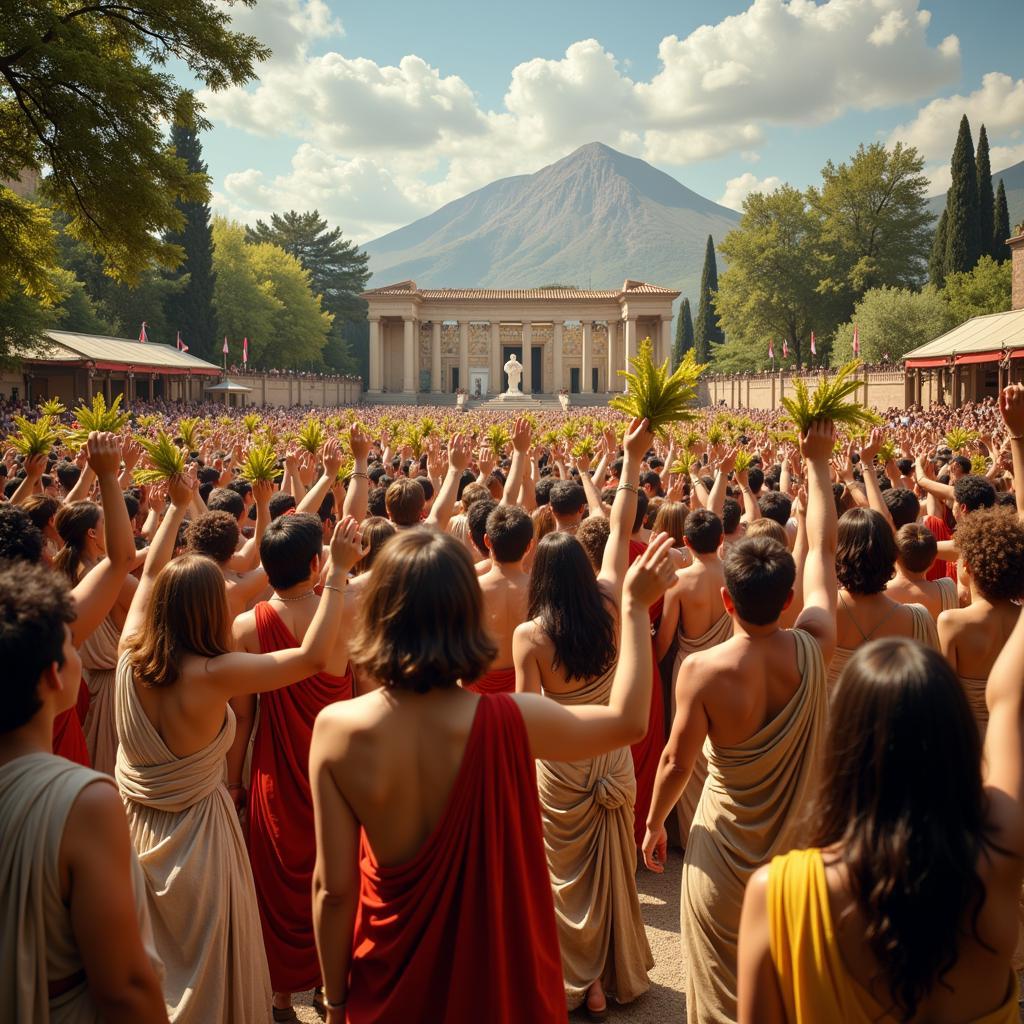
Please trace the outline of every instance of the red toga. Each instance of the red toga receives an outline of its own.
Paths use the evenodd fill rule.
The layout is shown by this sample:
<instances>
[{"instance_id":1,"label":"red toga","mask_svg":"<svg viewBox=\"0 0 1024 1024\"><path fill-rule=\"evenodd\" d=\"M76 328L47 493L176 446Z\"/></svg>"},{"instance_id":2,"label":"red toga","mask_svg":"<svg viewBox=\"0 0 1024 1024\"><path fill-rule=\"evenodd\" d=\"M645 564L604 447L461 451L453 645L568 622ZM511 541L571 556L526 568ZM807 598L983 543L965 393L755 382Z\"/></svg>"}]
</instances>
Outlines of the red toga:
<instances>
[{"instance_id":1,"label":"red toga","mask_svg":"<svg viewBox=\"0 0 1024 1024\"><path fill-rule=\"evenodd\" d=\"M377 865L364 835L360 859L361 889L355 928L348 998L348 1024L400 1024L428 1020L433 1024L505 1024L567 1022L567 1008L549 877L544 852L535 769L523 720L513 699L501 694L480 697L462 761L440 821L414 857L398 867Z\"/></svg>"},{"instance_id":2,"label":"red toga","mask_svg":"<svg viewBox=\"0 0 1024 1024\"><path fill-rule=\"evenodd\" d=\"M466 689L480 694L511 693L515 692L515 685L516 679L514 667L492 669L474 682L466 685Z\"/></svg>"},{"instance_id":3,"label":"red toga","mask_svg":"<svg viewBox=\"0 0 1024 1024\"><path fill-rule=\"evenodd\" d=\"M306 991L321 984L312 920L311 890L315 855L314 817L308 769L312 731L317 714L325 705L352 697L351 674L340 677L321 674L261 695L257 729L253 745L248 803L248 847L273 991L290 993ZM261 653L297 648L300 644L269 603L256 604L254 611Z\"/></svg>"},{"instance_id":4,"label":"red toga","mask_svg":"<svg viewBox=\"0 0 1024 1024\"><path fill-rule=\"evenodd\" d=\"M957 581L957 563L937 559L926 574L926 579L932 581L947 577ZM935 536L937 541L946 541L953 539L953 532L944 520L934 516L929 515L924 518L923 525Z\"/></svg>"},{"instance_id":5,"label":"red toga","mask_svg":"<svg viewBox=\"0 0 1024 1024\"><path fill-rule=\"evenodd\" d=\"M52 745L53 753L86 767L92 767L82 726L90 701L90 696L88 687L83 680L80 684L76 705L57 715L54 719Z\"/></svg>"},{"instance_id":6,"label":"red toga","mask_svg":"<svg viewBox=\"0 0 1024 1024\"><path fill-rule=\"evenodd\" d=\"M652 667L651 696L648 729L644 739L631 746L636 782L636 799L634 809L634 833L637 846L642 846L646 831L646 822L651 802L657 769L663 746L664 714L661 680L653 635L652 638ZM629 540L629 562L630 566L649 546L640 541ZM660 617L664 599L660 597L648 610L652 626Z\"/></svg>"}]
</instances>

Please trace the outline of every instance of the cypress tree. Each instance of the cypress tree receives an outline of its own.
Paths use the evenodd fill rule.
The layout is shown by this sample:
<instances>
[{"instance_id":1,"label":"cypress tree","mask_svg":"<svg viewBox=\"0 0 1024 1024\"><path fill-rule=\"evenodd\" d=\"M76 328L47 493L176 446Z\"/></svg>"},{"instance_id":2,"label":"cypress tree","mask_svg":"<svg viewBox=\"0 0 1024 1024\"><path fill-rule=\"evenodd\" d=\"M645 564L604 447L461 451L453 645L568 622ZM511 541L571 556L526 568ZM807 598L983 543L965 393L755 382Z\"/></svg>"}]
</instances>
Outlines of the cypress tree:
<instances>
[{"instance_id":1,"label":"cypress tree","mask_svg":"<svg viewBox=\"0 0 1024 1024\"><path fill-rule=\"evenodd\" d=\"M991 255L995 258L994 245L994 224L995 202L992 181L989 147L986 129L984 123L980 130L976 159L979 211L979 224L981 255Z\"/></svg>"},{"instance_id":2,"label":"cypress tree","mask_svg":"<svg viewBox=\"0 0 1024 1024\"><path fill-rule=\"evenodd\" d=\"M712 345L724 342L724 335L719 325L719 321L713 305L713 298L718 288L716 254L712 237L709 233L706 245L705 259L702 274L697 319L694 334L694 346L698 361L705 362L710 358Z\"/></svg>"},{"instance_id":3,"label":"cypress tree","mask_svg":"<svg viewBox=\"0 0 1024 1024\"><path fill-rule=\"evenodd\" d=\"M676 328L675 341L672 354L672 368L676 368L685 356L686 352L693 348L694 340L694 331L689 298L683 298L676 321Z\"/></svg>"},{"instance_id":4,"label":"cypress tree","mask_svg":"<svg viewBox=\"0 0 1024 1024\"><path fill-rule=\"evenodd\" d=\"M206 203L182 202L176 204L186 218L180 231L166 233L165 240L181 246L184 250L184 260L170 276L176 280L188 274L188 281L183 288L167 296L164 305L168 328L179 332L193 354L207 359L215 355L215 313L213 301L215 276L213 269L213 244L210 206ZM207 166L203 160L198 134L193 128L174 125L171 137L177 156L185 160L190 172L207 174ZM153 340L174 342L174 337Z\"/></svg>"},{"instance_id":5,"label":"cypress tree","mask_svg":"<svg viewBox=\"0 0 1024 1024\"><path fill-rule=\"evenodd\" d=\"M993 258L1000 262L1010 259L1011 253L1006 241L1011 235L1011 230L1004 181L1000 179L995 199L994 217Z\"/></svg>"},{"instance_id":6,"label":"cypress tree","mask_svg":"<svg viewBox=\"0 0 1024 1024\"><path fill-rule=\"evenodd\" d=\"M947 198L947 239L945 273L972 271L982 253L979 210L977 174L971 132L967 116L963 115L951 162L952 182Z\"/></svg>"},{"instance_id":7,"label":"cypress tree","mask_svg":"<svg viewBox=\"0 0 1024 1024\"><path fill-rule=\"evenodd\" d=\"M945 282L945 265L947 241L947 228L948 220L947 209L944 208L934 235L933 243L928 264L929 280L937 288L942 288Z\"/></svg>"}]
</instances>

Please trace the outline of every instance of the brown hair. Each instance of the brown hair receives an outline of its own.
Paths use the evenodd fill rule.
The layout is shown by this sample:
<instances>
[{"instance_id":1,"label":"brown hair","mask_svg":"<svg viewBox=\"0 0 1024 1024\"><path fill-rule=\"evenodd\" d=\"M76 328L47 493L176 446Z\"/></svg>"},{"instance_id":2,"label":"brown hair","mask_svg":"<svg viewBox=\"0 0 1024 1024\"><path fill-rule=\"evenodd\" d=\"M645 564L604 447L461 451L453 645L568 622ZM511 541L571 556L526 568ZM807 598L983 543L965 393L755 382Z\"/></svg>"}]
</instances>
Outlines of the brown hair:
<instances>
[{"instance_id":1,"label":"brown hair","mask_svg":"<svg viewBox=\"0 0 1024 1024\"><path fill-rule=\"evenodd\" d=\"M669 533L673 538L674 546L680 547L683 542L685 524L688 512L686 505L681 502L664 500L659 506L653 524L653 533Z\"/></svg>"},{"instance_id":2,"label":"brown hair","mask_svg":"<svg viewBox=\"0 0 1024 1024\"><path fill-rule=\"evenodd\" d=\"M88 531L97 527L102 515L100 506L91 501L80 501L62 506L55 517L55 526L65 545L54 558L53 568L62 574L74 585L78 582L82 557Z\"/></svg>"},{"instance_id":3,"label":"brown hair","mask_svg":"<svg viewBox=\"0 0 1024 1024\"><path fill-rule=\"evenodd\" d=\"M839 519L835 560L838 581L849 593L867 595L881 593L894 574L898 551L892 528L880 513L871 509L857 508L844 513Z\"/></svg>"},{"instance_id":4,"label":"brown hair","mask_svg":"<svg viewBox=\"0 0 1024 1024\"><path fill-rule=\"evenodd\" d=\"M463 490L460 500L463 513L467 512L470 507L477 501L488 499L491 497L490 490L483 484L474 481L466 486Z\"/></svg>"},{"instance_id":5,"label":"brown hair","mask_svg":"<svg viewBox=\"0 0 1024 1024\"><path fill-rule=\"evenodd\" d=\"M927 572L937 557L937 542L935 536L927 527L917 523L908 523L901 527L896 536L899 563L906 569L914 573Z\"/></svg>"},{"instance_id":6,"label":"brown hair","mask_svg":"<svg viewBox=\"0 0 1024 1024\"><path fill-rule=\"evenodd\" d=\"M62 506L59 500L49 495L36 493L32 495L22 503L21 507L28 513L34 524L38 529L43 530L48 526L50 522L60 510Z\"/></svg>"},{"instance_id":7,"label":"brown hair","mask_svg":"<svg viewBox=\"0 0 1024 1024\"><path fill-rule=\"evenodd\" d=\"M388 516L397 526L408 527L416 525L420 521L425 502L425 493L419 483L413 479L404 478L395 481L387 489L385 496L385 505Z\"/></svg>"},{"instance_id":8,"label":"brown hair","mask_svg":"<svg viewBox=\"0 0 1024 1024\"><path fill-rule=\"evenodd\" d=\"M975 512L958 520L955 538L970 575L982 595L991 600L1015 599L1024 595L1024 527L1014 511L998 509Z\"/></svg>"},{"instance_id":9,"label":"brown hair","mask_svg":"<svg viewBox=\"0 0 1024 1024\"><path fill-rule=\"evenodd\" d=\"M599 572L602 566L604 553L610 534L610 522L606 516L588 516L579 527L576 533L576 537L586 552L595 572Z\"/></svg>"},{"instance_id":10,"label":"brown hair","mask_svg":"<svg viewBox=\"0 0 1024 1024\"><path fill-rule=\"evenodd\" d=\"M748 524L743 538L766 537L780 544L784 547L788 547L788 536L785 528L772 519L760 518Z\"/></svg>"},{"instance_id":11,"label":"brown hair","mask_svg":"<svg viewBox=\"0 0 1024 1024\"><path fill-rule=\"evenodd\" d=\"M223 577L217 566L209 557L188 553L172 561L162 569L156 579L141 629L127 640L130 662L136 679L144 686L155 687L170 686L178 680L181 657L188 653L210 658L225 653L230 649L230 620Z\"/></svg>"},{"instance_id":12,"label":"brown hair","mask_svg":"<svg viewBox=\"0 0 1024 1024\"><path fill-rule=\"evenodd\" d=\"M385 543L396 534L396 527L391 521L383 517L375 516L369 516L361 523L361 530L366 552L356 565L354 571L356 575L364 574L370 570Z\"/></svg>"},{"instance_id":13,"label":"brown hair","mask_svg":"<svg viewBox=\"0 0 1024 1024\"><path fill-rule=\"evenodd\" d=\"M778 620L793 589L796 571L795 563L786 546L764 536L751 539L745 538L729 546L723 564L725 583L737 615L741 620L757 625L768 625Z\"/></svg>"},{"instance_id":14,"label":"brown hair","mask_svg":"<svg viewBox=\"0 0 1024 1024\"><path fill-rule=\"evenodd\" d=\"M222 565L228 562L236 550L240 534L236 518L226 511L208 511L198 516L187 525L185 535L186 546L190 552L208 557L217 563Z\"/></svg>"},{"instance_id":15,"label":"brown hair","mask_svg":"<svg viewBox=\"0 0 1024 1024\"><path fill-rule=\"evenodd\" d=\"M482 593L466 547L449 535L422 527L398 534L385 544L374 564L360 606L355 632L350 644L350 656L361 673L381 685L421 693L475 680L488 669L498 650L487 637L483 622Z\"/></svg>"}]
</instances>

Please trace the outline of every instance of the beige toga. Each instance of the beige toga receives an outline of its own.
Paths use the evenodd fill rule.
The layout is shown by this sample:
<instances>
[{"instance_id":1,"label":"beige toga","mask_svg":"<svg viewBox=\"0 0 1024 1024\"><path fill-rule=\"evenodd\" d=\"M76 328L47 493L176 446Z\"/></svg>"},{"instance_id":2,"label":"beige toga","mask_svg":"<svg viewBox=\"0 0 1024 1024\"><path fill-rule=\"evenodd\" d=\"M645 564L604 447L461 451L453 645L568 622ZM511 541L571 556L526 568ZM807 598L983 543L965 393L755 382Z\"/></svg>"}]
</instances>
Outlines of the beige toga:
<instances>
[{"instance_id":1,"label":"beige toga","mask_svg":"<svg viewBox=\"0 0 1024 1024\"><path fill-rule=\"evenodd\" d=\"M68 815L83 789L93 783L113 785L111 778L49 753L28 754L0 766L0 888L4 895L1 912L3 941L0 945L0 1018L6 1024L99 1024L101 1017L90 992L72 927L69 908L62 899L59 869L60 848ZM154 946L145 896L145 885L137 859L132 857L132 879L142 940L159 977L163 970ZM81 978L60 996L49 999L48 986L77 976Z\"/></svg>"},{"instance_id":2,"label":"beige toga","mask_svg":"<svg viewBox=\"0 0 1024 1024\"><path fill-rule=\"evenodd\" d=\"M582 1003L591 984L599 978L607 994L622 1004L633 1000L649 988L647 973L654 965L641 916L635 880L636 852L633 825L636 784L629 746L590 759L574 762L537 761L537 775L545 848L552 885L568 1007L573 1009ZM570 705L607 703L613 675L613 670L572 694L547 693L548 698Z\"/></svg>"},{"instance_id":3,"label":"beige toga","mask_svg":"<svg viewBox=\"0 0 1024 1024\"><path fill-rule=\"evenodd\" d=\"M715 647L733 636L734 626L731 616L723 611L722 616L700 637L692 639L686 637L681 629L677 630L678 653L674 664L672 688L672 709L675 714L675 685L681 665L689 655ZM707 759L703 749L698 755L684 791L676 807L676 812L681 847L685 848L692 822L707 776Z\"/></svg>"},{"instance_id":4,"label":"beige toga","mask_svg":"<svg viewBox=\"0 0 1024 1024\"><path fill-rule=\"evenodd\" d=\"M931 615L924 606L916 604L904 605L912 614L913 624L912 638L927 647L938 651L939 647L935 623ZM828 668L828 684L830 692L834 688L845 666L862 644L852 649L837 646ZM872 637L866 639L863 643L871 642L875 639L885 639L885 636Z\"/></svg>"},{"instance_id":5,"label":"beige toga","mask_svg":"<svg viewBox=\"0 0 1024 1024\"><path fill-rule=\"evenodd\" d=\"M180 759L168 749L138 702L130 664L126 656L118 663L116 685L116 720L120 744L115 775L127 811L133 842L144 872L156 944L166 966L165 999L171 1021L192 1024L262 1024L271 1016L271 989L251 870L237 817L225 786L226 768L225 757L235 734L235 716L228 706L220 734L204 749Z\"/></svg>"},{"instance_id":6,"label":"beige toga","mask_svg":"<svg viewBox=\"0 0 1024 1024\"><path fill-rule=\"evenodd\" d=\"M83 679L89 690L90 701L83 728L92 767L111 776L114 774L118 746L114 706L115 673L121 632L108 615L79 648L83 666Z\"/></svg>"},{"instance_id":7,"label":"beige toga","mask_svg":"<svg viewBox=\"0 0 1024 1024\"><path fill-rule=\"evenodd\" d=\"M744 890L749 877L760 866L800 844L804 809L818 782L827 718L827 696L823 658L817 642L807 633L797 629L790 631L795 640L801 685L783 710L746 742L728 749L707 743L708 777L696 813L686 850L682 881L681 926L684 955L688 967L687 1016L688 1024L731 1024L737 1017L737 943Z\"/></svg>"}]
</instances>

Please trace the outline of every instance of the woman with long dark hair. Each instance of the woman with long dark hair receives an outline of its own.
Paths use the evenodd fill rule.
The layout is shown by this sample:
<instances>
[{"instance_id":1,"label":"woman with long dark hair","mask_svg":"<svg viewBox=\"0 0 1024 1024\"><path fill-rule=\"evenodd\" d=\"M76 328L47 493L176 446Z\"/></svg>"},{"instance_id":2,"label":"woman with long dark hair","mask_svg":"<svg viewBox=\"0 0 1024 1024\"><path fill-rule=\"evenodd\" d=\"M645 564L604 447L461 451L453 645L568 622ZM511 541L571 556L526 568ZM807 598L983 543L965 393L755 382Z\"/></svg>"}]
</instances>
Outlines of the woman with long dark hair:
<instances>
[{"instance_id":1,"label":"woman with long dark hair","mask_svg":"<svg viewBox=\"0 0 1024 1024\"><path fill-rule=\"evenodd\" d=\"M630 749L624 746L594 758L572 761L539 760L537 772L546 854L553 887L566 994L570 1010L585 1001L590 1016L600 1018L607 1010L606 991L622 1004L633 1000L649 987L647 973L654 964L642 922L635 885L636 847L633 824L636 783ZM624 440L624 463L610 518L610 534L597 578L584 548L572 534L550 533L537 544L530 580L527 620L515 630L513 644L517 692L541 693L564 706L607 703L617 656L619 612L637 501L640 465L652 439L644 424L635 420Z\"/></svg>"},{"instance_id":2,"label":"woman with long dark hair","mask_svg":"<svg viewBox=\"0 0 1024 1024\"><path fill-rule=\"evenodd\" d=\"M888 638L864 646L850 659L833 694L822 787L811 817L812 846L777 858L754 875L746 890L739 946L739 1020L742 1024L893 1020L1009 1024L1018 1022L1017 981L1011 965L1018 935L1018 902L1024 870L1024 621L1021 617L993 669L988 688L990 718L983 756L977 728L955 673L939 654L907 638Z\"/></svg>"}]
</instances>

